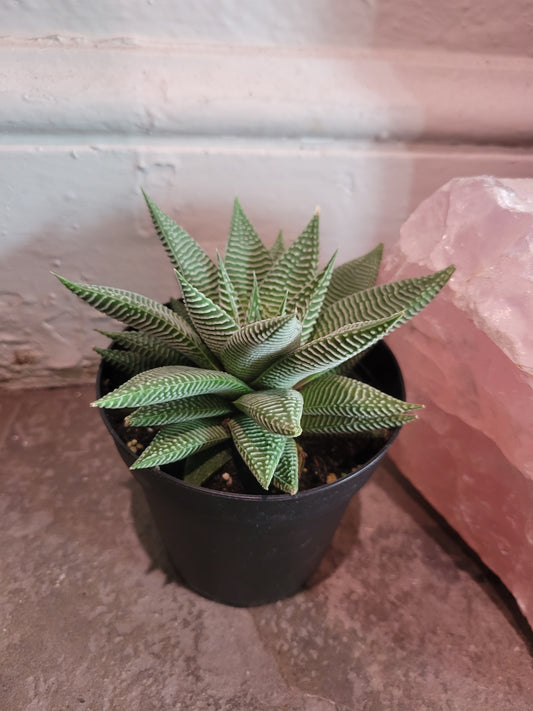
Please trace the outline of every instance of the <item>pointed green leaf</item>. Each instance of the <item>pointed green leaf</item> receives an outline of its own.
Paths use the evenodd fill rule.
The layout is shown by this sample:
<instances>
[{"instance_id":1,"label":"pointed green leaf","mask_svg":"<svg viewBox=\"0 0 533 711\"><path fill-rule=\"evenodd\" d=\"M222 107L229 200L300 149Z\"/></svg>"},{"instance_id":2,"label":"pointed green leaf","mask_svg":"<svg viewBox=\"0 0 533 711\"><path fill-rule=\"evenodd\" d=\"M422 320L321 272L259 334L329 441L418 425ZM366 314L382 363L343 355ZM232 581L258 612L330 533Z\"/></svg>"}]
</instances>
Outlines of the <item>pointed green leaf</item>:
<instances>
[{"instance_id":1,"label":"pointed green leaf","mask_svg":"<svg viewBox=\"0 0 533 711\"><path fill-rule=\"evenodd\" d=\"M238 294L242 305L247 305L252 288L254 271L260 282L271 265L271 258L268 251L258 236L256 232L243 210L238 200L236 198L225 255L225 265L229 276Z\"/></svg>"},{"instance_id":2,"label":"pointed green leaf","mask_svg":"<svg viewBox=\"0 0 533 711\"><path fill-rule=\"evenodd\" d=\"M137 409L126 417L126 424L136 426L154 426L188 421L192 420L229 414L233 411L230 401L219 396L207 394L184 398L173 401L144 406Z\"/></svg>"},{"instance_id":3,"label":"pointed green leaf","mask_svg":"<svg viewBox=\"0 0 533 711\"><path fill-rule=\"evenodd\" d=\"M283 316L286 314L287 308L288 298L289 294L287 289L286 289L284 294L283 299L280 305L279 310L276 316ZM300 342L301 340L301 335L300 337Z\"/></svg>"},{"instance_id":4,"label":"pointed green leaf","mask_svg":"<svg viewBox=\"0 0 533 711\"><path fill-rule=\"evenodd\" d=\"M227 370L245 380L255 377L265 369L267 365L284 354L293 350L298 346L301 329L301 323L293 316L282 316L262 321L258 321L244 327L231 336L220 356Z\"/></svg>"},{"instance_id":5,"label":"pointed green leaf","mask_svg":"<svg viewBox=\"0 0 533 711\"><path fill-rule=\"evenodd\" d=\"M230 437L228 430L220 424L218 419L209 419L184 423L167 425L158 432L152 441L133 464L131 469L148 468L178 461L194 453L222 442Z\"/></svg>"},{"instance_id":6,"label":"pointed green leaf","mask_svg":"<svg viewBox=\"0 0 533 711\"><path fill-rule=\"evenodd\" d=\"M324 307L328 307L333 303L355 292L364 290L374 286L377 278L382 257L383 249L383 244L379 244L367 254L363 256L352 260L339 266L334 270L327 294L324 301Z\"/></svg>"},{"instance_id":7,"label":"pointed green leaf","mask_svg":"<svg viewBox=\"0 0 533 711\"><path fill-rule=\"evenodd\" d=\"M102 312L140 331L145 332L158 338L182 353L197 365L213 368L219 367L216 360L187 321L168 308L144 296L117 288L76 283L56 275L60 282L80 298Z\"/></svg>"},{"instance_id":8,"label":"pointed green leaf","mask_svg":"<svg viewBox=\"0 0 533 711\"><path fill-rule=\"evenodd\" d=\"M316 326L314 337L318 337L331 332L348 323L383 318L402 310L403 315L396 325L401 325L411 318L429 303L450 278L455 268L451 266L441 271L419 277L411 278L378 286L353 294L338 301L322 312Z\"/></svg>"},{"instance_id":9,"label":"pointed green leaf","mask_svg":"<svg viewBox=\"0 0 533 711\"><path fill-rule=\"evenodd\" d=\"M178 365L158 368L140 373L113 391L105 395L94 403L93 406L112 408L135 407L165 402L172 400L204 394L215 394L234 399L245 393L251 391L249 387L232 375L221 371L209 370Z\"/></svg>"},{"instance_id":10,"label":"pointed green leaf","mask_svg":"<svg viewBox=\"0 0 533 711\"><path fill-rule=\"evenodd\" d=\"M243 414L231 418L228 422L232 437L238 452L252 473L263 488L268 489L285 446L286 437L266 431L252 419Z\"/></svg>"},{"instance_id":11,"label":"pointed green leaf","mask_svg":"<svg viewBox=\"0 0 533 711\"><path fill-rule=\"evenodd\" d=\"M285 251L285 247L283 239L283 234L281 230L280 230L276 239L269 251L272 263L274 264L282 256Z\"/></svg>"},{"instance_id":12,"label":"pointed green leaf","mask_svg":"<svg viewBox=\"0 0 533 711\"><path fill-rule=\"evenodd\" d=\"M302 415L302 429L304 434L345 434L365 432L386 428L390 428L400 426L417 418L413 415L409 414L395 414L391 415L380 415L372 417L354 416L310 415Z\"/></svg>"},{"instance_id":13,"label":"pointed green leaf","mask_svg":"<svg viewBox=\"0 0 533 711\"><path fill-rule=\"evenodd\" d=\"M211 351L218 355L232 334L238 330L239 326L226 311L188 282L185 277L176 270L176 275L182 288L185 305L196 330Z\"/></svg>"},{"instance_id":14,"label":"pointed green leaf","mask_svg":"<svg viewBox=\"0 0 533 711\"><path fill-rule=\"evenodd\" d=\"M152 363L151 368L164 365L192 365L194 364L183 355L160 340L148 334L136 331L127 331L114 332L98 330L99 333L109 338L116 344L125 348L129 351L142 355L150 357Z\"/></svg>"},{"instance_id":15,"label":"pointed green leaf","mask_svg":"<svg viewBox=\"0 0 533 711\"><path fill-rule=\"evenodd\" d=\"M148 369L155 367L159 365L156 360L144 355L127 351L123 351L115 349L106 349L95 347L92 349L101 356L102 360L128 375L131 376Z\"/></svg>"},{"instance_id":16,"label":"pointed green leaf","mask_svg":"<svg viewBox=\"0 0 533 711\"><path fill-rule=\"evenodd\" d=\"M294 494L298 491L299 477L299 461L296 442L293 438L288 438L285 443L285 447L273 477L272 482L276 487L289 494Z\"/></svg>"},{"instance_id":17,"label":"pointed green leaf","mask_svg":"<svg viewBox=\"0 0 533 711\"><path fill-rule=\"evenodd\" d=\"M189 234L159 208L155 204L143 191L144 196L150 212L154 226L169 257L176 268L198 289L211 298L216 299L218 291L217 269L213 261Z\"/></svg>"},{"instance_id":18,"label":"pointed green leaf","mask_svg":"<svg viewBox=\"0 0 533 711\"><path fill-rule=\"evenodd\" d=\"M300 420L303 406L303 398L299 391L288 389L280 389L278 390L267 390L245 394L233 402L234 405L264 428L271 432L291 437L295 437L301 434Z\"/></svg>"},{"instance_id":19,"label":"pointed green leaf","mask_svg":"<svg viewBox=\"0 0 533 711\"><path fill-rule=\"evenodd\" d=\"M222 443L205 450L200 451L187 457L183 479L187 483L197 486L201 486L210 476L232 459L233 455L233 449Z\"/></svg>"},{"instance_id":20,"label":"pointed green leaf","mask_svg":"<svg viewBox=\"0 0 533 711\"><path fill-rule=\"evenodd\" d=\"M289 309L294 306L296 309L296 314L302 323L301 345L305 344L311 335L322 307L324 298L327 291L333 269L333 266L336 254L335 253L322 272L315 277L296 297L293 303L289 305Z\"/></svg>"},{"instance_id":21,"label":"pointed green leaf","mask_svg":"<svg viewBox=\"0 0 533 711\"><path fill-rule=\"evenodd\" d=\"M253 284L251 293L248 304L248 308L246 316L246 323L249 324L262 319L261 300L256 275L254 272L253 277Z\"/></svg>"},{"instance_id":22,"label":"pointed green leaf","mask_svg":"<svg viewBox=\"0 0 533 711\"><path fill-rule=\"evenodd\" d=\"M389 333L403 314L396 314L389 318L355 324L349 324L328 335L309 342L275 362L253 382L253 387L274 388L292 387L306 377L326 371L347 360L379 340Z\"/></svg>"},{"instance_id":23,"label":"pointed green leaf","mask_svg":"<svg viewBox=\"0 0 533 711\"><path fill-rule=\"evenodd\" d=\"M230 279L222 258L217 251L218 265L218 274L219 282L218 301L220 305L226 312L236 323L240 322L239 300L238 295L233 284Z\"/></svg>"},{"instance_id":24,"label":"pointed green leaf","mask_svg":"<svg viewBox=\"0 0 533 711\"><path fill-rule=\"evenodd\" d=\"M268 272L263 281L259 280L262 293L264 311L270 315L278 313L287 289L288 291L288 302L291 303L292 299L313 279L316 273L318 261L319 216L315 214L301 235L297 238Z\"/></svg>"},{"instance_id":25,"label":"pointed green leaf","mask_svg":"<svg viewBox=\"0 0 533 711\"><path fill-rule=\"evenodd\" d=\"M343 415L352 416L356 415L373 416L398 414L408 410L420 408L420 405L411 404L391 396L367 384L355 379L328 373L311 380L301 390L303 397L303 413L307 415Z\"/></svg>"}]
</instances>

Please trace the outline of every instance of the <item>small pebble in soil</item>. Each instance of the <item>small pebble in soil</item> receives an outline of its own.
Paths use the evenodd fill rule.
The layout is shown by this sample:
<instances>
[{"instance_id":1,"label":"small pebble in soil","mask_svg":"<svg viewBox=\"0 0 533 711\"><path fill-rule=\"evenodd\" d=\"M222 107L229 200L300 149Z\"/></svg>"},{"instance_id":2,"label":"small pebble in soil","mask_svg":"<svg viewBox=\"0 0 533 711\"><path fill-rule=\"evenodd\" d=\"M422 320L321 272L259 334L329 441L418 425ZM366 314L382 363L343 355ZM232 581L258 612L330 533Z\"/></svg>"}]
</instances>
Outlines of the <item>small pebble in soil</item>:
<instances>
[{"instance_id":1,"label":"small pebble in soil","mask_svg":"<svg viewBox=\"0 0 533 711\"><path fill-rule=\"evenodd\" d=\"M300 453L301 471L299 483L299 492L333 482L360 468L385 444L390 435L388 431L381 431L374 436L313 438L305 437L297 438L301 449ZM210 489L234 493L263 495L266 493L255 480L245 465L238 458L227 463L222 471L216 472L202 485ZM133 453L137 454L150 443L159 427L142 427L124 426L125 410L107 410L107 414L119 435ZM165 465L164 470L174 476L182 477L181 463ZM267 492L271 495L279 495L285 493L272 485ZM113 388L109 383L107 391ZM115 386L122 384L118 381Z\"/></svg>"},{"instance_id":2,"label":"small pebble in soil","mask_svg":"<svg viewBox=\"0 0 533 711\"><path fill-rule=\"evenodd\" d=\"M140 451L144 448L142 444L136 439L132 439L127 442L127 444L128 448L134 453Z\"/></svg>"}]
</instances>

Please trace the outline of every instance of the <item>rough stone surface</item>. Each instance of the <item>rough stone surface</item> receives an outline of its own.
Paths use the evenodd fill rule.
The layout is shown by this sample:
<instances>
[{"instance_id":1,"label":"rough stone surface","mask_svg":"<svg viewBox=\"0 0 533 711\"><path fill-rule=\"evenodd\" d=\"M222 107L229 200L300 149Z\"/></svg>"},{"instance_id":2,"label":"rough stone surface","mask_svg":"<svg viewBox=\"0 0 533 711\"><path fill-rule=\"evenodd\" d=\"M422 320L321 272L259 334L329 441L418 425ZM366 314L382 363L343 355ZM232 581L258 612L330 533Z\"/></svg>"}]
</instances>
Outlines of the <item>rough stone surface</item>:
<instances>
[{"instance_id":1,"label":"rough stone surface","mask_svg":"<svg viewBox=\"0 0 533 711\"><path fill-rule=\"evenodd\" d=\"M85 388L2 393L0 401L0 443L2 447L2 488L0 499L0 708L12 711L159 711L166 708L187 711L408 711L413 709L507 711L529 711L533 706L533 635L508 592L407 484L389 461L353 500L311 587L290 599L255 609L228 608L197 596L175 582L140 491L120 459L96 411L88 407L94 390Z\"/></svg>"},{"instance_id":2,"label":"rough stone surface","mask_svg":"<svg viewBox=\"0 0 533 711\"><path fill-rule=\"evenodd\" d=\"M458 268L448 287L413 322L394 333L388 341L400 360L408 386L408 398L427 405L417 425L406 428L392 456L401 470L502 579L516 597L524 613L533 621L533 440L531 436L533 410L533 180L500 180L489 177L454 179L419 206L402 229L400 240L387 256L382 276L384 280L407 277L455 263Z\"/></svg>"}]
</instances>

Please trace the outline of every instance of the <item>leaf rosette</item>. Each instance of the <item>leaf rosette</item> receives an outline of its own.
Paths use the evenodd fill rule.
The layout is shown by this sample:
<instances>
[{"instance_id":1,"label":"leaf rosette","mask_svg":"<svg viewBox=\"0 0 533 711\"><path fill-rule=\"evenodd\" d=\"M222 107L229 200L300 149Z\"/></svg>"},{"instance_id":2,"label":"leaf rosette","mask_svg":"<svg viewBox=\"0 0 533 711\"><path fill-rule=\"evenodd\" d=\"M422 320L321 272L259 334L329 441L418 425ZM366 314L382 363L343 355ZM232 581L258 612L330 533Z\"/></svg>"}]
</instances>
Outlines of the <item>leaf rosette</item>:
<instances>
[{"instance_id":1,"label":"leaf rosette","mask_svg":"<svg viewBox=\"0 0 533 711\"><path fill-rule=\"evenodd\" d=\"M166 307L142 295L110 287L82 284L58 277L67 288L96 309L130 327L130 331L104 332L119 348L95 348L104 360L130 377L124 383L92 404L104 408L130 408L126 424L158 428L158 433L133 464L132 468L154 467L189 458L185 479L199 486L232 457L239 457L265 490L272 485L286 493L297 493L299 477L298 437L308 434L318 435L371 433L409 423L419 405L404 402L346 374L363 352L422 310L448 281L455 267L389 284L376 284L382 254L382 244L363 256L334 268L334 257L319 271L319 217L317 212L298 238L287 248L280 233L271 249L264 244L236 199L224 257L213 261L196 241L145 195L154 226L170 259L182 293L182 301L174 300Z\"/></svg>"}]
</instances>

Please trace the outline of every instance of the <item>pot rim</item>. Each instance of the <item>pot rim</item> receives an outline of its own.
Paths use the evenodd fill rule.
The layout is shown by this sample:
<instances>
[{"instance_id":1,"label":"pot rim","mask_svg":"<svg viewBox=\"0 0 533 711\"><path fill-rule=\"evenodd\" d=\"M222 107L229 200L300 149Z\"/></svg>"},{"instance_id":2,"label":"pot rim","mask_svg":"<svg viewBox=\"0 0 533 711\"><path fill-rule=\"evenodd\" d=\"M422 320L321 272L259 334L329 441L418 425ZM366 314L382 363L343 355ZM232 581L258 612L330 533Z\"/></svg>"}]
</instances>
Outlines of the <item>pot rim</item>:
<instances>
[{"instance_id":1,"label":"pot rim","mask_svg":"<svg viewBox=\"0 0 533 711\"><path fill-rule=\"evenodd\" d=\"M358 468L333 482L323 484L292 494L284 493L272 495L266 492L262 494L247 494L221 491L191 484L157 467L148 467L144 469L129 470L134 477L136 471L150 471L154 476L162 478L174 486L180 486L192 490L200 495L206 495L228 500L235 500L241 502L276 502L297 501L312 496L320 495L326 487L329 492L360 476L378 460L381 460L398 436L402 426L389 429L391 435L384 444L374 455ZM400 367L394 353L384 341L380 341L371 348L378 346L384 348L393 365L400 389L401 399L405 399L405 385ZM117 446L126 451L133 457L137 458L120 437L112 425L105 408L99 408L100 413L106 427L113 438ZM101 360L97 371L96 382L97 397L101 397L101 386L102 374L105 363ZM327 441L327 435L322 438Z\"/></svg>"}]
</instances>

